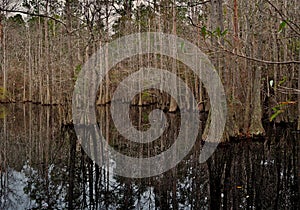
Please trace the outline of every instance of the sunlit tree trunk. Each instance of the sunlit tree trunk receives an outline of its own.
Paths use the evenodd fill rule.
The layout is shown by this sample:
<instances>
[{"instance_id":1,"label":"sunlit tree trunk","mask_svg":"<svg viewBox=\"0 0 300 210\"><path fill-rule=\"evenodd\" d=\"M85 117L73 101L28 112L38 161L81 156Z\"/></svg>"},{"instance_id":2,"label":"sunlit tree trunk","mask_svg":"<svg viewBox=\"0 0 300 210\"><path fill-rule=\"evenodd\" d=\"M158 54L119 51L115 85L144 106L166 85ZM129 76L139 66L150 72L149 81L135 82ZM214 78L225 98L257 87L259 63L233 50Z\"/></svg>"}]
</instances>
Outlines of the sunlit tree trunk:
<instances>
[{"instance_id":1,"label":"sunlit tree trunk","mask_svg":"<svg viewBox=\"0 0 300 210\"><path fill-rule=\"evenodd\" d=\"M160 101L161 109L165 110L166 109L167 109L168 104L168 99L167 94L161 91L160 94ZM162 10L160 6L158 6L158 13L160 14L158 20L158 32L163 32L164 27L164 23L165 21L163 17L162 16ZM164 67L164 62L166 62L166 60L164 56L160 56L159 59L160 63L159 61L158 67L163 69ZM161 74L161 82L160 89L164 89L165 87L163 86L164 82L163 84L164 77L163 79L163 74ZM158 42L159 41L160 46L164 46L163 45L161 37L157 37L159 38ZM163 50L161 47L160 51L160 55L162 55ZM163 143L161 140L161 147L163 147Z\"/></svg>"},{"instance_id":2,"label":"sunlit tree trunk","mask_svg":"<svg viewBox=\"0 0 300 210\"><path fill-rule=\"evenodd\" d=\"M211 0L210 3L211 9L210 18L209 22L211 31L216 31L217 27L222 32L224 27L223 22L223 0ZM218 71L220 78L222 77L222 69L224 65L224 60L217 54L214 61L214 65L215 65ZM204 131L201 138L205 139L207 138L210 125L211 125L211 110L209 110L209 114L207 120ZM217 37L213 36L211 38L211 46L214 47L218 46L218 41ZM229 123L234 123L234 121L229 121ZM221 42L223 42L222 39Z\"/></svg>"},{"instance_id":3,"label":"sunlit tree trunk","mask_svg":"<svg viewBox=\"0 0 300 210\"><path fill-rule=\"evenodd\" d=\"M245 88L246 88L245 110L244 117L244 123L243 128L245 132L248 132L250 124L250 118L251 106L250 108L251 100L251 85L249 84L252 84L252 72L251 65L250 61L246 60L244 60L246 70L246 74L244 74L248 77L246 78L247 84ZM245 22L245 38L244 38L246 43L250 43L251 41L251 31L250 24L251 26L250 18L246 13L243 18ZM250 47L246 47L245 49L245 53L247 56L251 56L251 51ZM244 8L247 10L249 10L249 5L246 3Z\"/></svg>"},{"instance_id":4,"label":"sunlit tree trunk","mask_svg":"<svg viewBox=\"0 0 300 210\"><path fill-rule=\"evenodd\" d=\"M142 45L141 41L142 43L141 36L141 21L139 21L138 26L139 40L138 44L139 42L139 53L142 53ZM140 70L140 69L143 65L143 58L142 54L139 54L138 59L138 70ZM139 92L138 105L141 106L143 105L142 94L143 91L141 91ZM144 84L141 84L142 79L143 81L143 75L140 75L139 82L139 89L140 91L143 85ZM138 15L140 18L140 10L138 10Z\"/></svg>"},{"instance_id":5,"label":"sunlit tree trunk","mask_svg":"<svg viewBox=\"0 0 300 210\"><path fill-rule=\"evenodd\" d=\"M32 74L32 62L31 47L32 43L31 42L31 36L29 30L29 28L26 28L27 33L28 37L28 72L29 76L28 74L29 82L28 80L29 85L28 83L29 88L28 99L31 103L32 100L32 79L33 81ZM24 88L25 90L25 87Z\"/></svg>"},{"instance_id":6,"label":"sunlit tree trunk","mask_svg":"<svg viewBox=\"0 0 300 210\"><path fill-rule=\"evenodd\" d=\"M50 57L50 67L51 71L49 72L50 74L50 89L51 93L50 98L51 104L59 104L59 100L58 95L59 95L57 90L59 90L58 85L56 80L55 80L57 72L56 69L57 69L55 65L53 65L53 60L56 60L57 58L56 52L54 52L53 47L58 43L54 43L54 42L56 39L56 22L54 21L52 21L52 28L50 28L49 43L50 50L49 50L51 55L54 55Z\"/></svg>"},{"instance_id":7,"label":"sunlit tree trunk","mask_svg":"<svg viewBox=\"0 0 300 210\"><path fill-rule=\"evenodd\" d=\"M73 66L73 61L72 42L72 36L70 32L72 31L72 12L71 8L72 0L66 0L66 16L67 38L68 59L69 76L67 86L67 93L71 90L74 77L75 76ZM67 102L68 105L68 103L67 101L71 95L67 94L65 95L67 95L64 102Z\"/></svg>"},{"instance_id":8,"label":"sunlit tree trunk","mask_svg":"<svg viewBox=\"0 0 300 210\"><path fill-rule=\"evenodd\" d=\"M7 77L6 60L6 32L5 25L3 23L4 16L1 13L0 15L0 51L1 49L0 53L1 57L0 58L1 68L3 75L3 95L6 92L7 88Z\"/></svg>"},{"instance_id":9,"label":"sunlit tree trunk","mask_svg":"<svg viewBox=\"0 0 300 210\"><path fill-rule=\"evenodd\" d=\"M105 104L104 101L104 92L103 83L102 83L99 88L99 92L98 97L96 104L98 105L102 105ZM99 36L99 48L104 47L102 46L102 42ZM99 66L103 66L102 62L103 62L100 58L99 62Z\"/></svg>"},{"instance_id":10,"label":"sunlit tree trunk","mask_svg":"<svg viewBox=\"0 0 300 210\"><path fill-rule=\"evenodd\" d=\"M58 87L59 91L58 92L58 97L57 95L59 103L61 106L64 103L63 98L63 81L62 81L64 77L63 76L63 69L62 65L60 65L58 66L59 70L59 83ZM62 26L59 31L60 31L60 34L59 43L62 47L63 45L63 36L62 32L63 32ZM59 60L61 61L63 58L63 52L61 47L59 50Z\"/></svg>"},{"instance_id":11,"label":"sunlit tree trunk","mask_svg":"<svg viewBox=\"0 0 300 210\"><path fill-rule=\"evenodd\" d=\"M253 90L252 101L252 106L253 106L250 125L250 134L259 135L263 135L265 132L262 123L262 114L261 93L261 78L263 66L260 63L259 65L254 67L254 77L252 85ZM257 56L259 59L263 59L261 46L262 47L263 45L263 35L262 35L258 37ZM260 25L259 27L261 31L262 34L264 30L264 28L263 15L260 15ZM263 0L259 0L259 5L258 5L261 12L264 8L264 4Z\"/></svg>"},{"instance_id":12,"label":"sunlit tree trunk","mask_svg":"<svg viewBox=\"0 0 300 210\"><path fill-rule=\"evenodd\" d=\"M237 87L241 87L238 82L239 82L240 78L239 77L241 70L239 69L240 67L238 63L237 59L236 59L232 61L233 66L232 67L232 91L231 96L233 100L233 103L235 103L235 99L240 100L238 96L239 94L237 90ZM238 11L238 5L237 0L234 0L233 7L234 5L233 18L233 32L234 30L233 41L234 47L233 52L235 53L239 53L239 36Z\"/></svg>"},{"instance_id":13,"label":"sunlit tree trunk","mask_svg":"<svg viewBox=\"0 0 300 210\"><path fill-rule=\"evenodd\" d=\"M109 12L110 14L109 8L109 4L106 0L106 7L105 12L106 17L105 19L105 23L107 30L106 35L105 52L106 56L105 57L105 64L106 72L108 72L108 49L109 35ZM110 99L110 81L109 74L107 74L105 78L105 103L109 103Z\"/></svg>"},{"instance_id":14,"label":"sunlit tree trunk","mask_svg":"<svg viewBox=\"0 0 300 210\"><path fill-rule=\"evenodd\" d=\"M205 111L204 97L203 90L203 85L200 79L202 79L197 77L195 79L195 99L196 99L198 103L198 107L199 111ZM200 20L199 15L198 17L199 11L197 10L192 10L192 15L193 19L197 21L198 25L197 30L197 46L201 46L201 42L202 42L201 38L200 23L201 23ZM191 3L193 2L192 0ZM201 69L200 70L201 72Z\"/></svg>"},{"instance_id":15,"label":"sunlit tree trunk","mask_svg":"<svg viewBox=\"0 0 300 210\"><path fill-rule=\"evenodd\" d=\"M175 58L176 58L177 51L176 50L176 46L173 46L172 52L173 58L171 62L172 62L172 72L173 74L177 74L177 63ZM173 3L172 6L172 34L175 35L176 35L176 8ZM170 103L169 112L175 112L177 109L177 105L176 100L172 97L171 96ZM177 82L175 78L175 81L171 81L173 82L172 87L176 89L177 89ZM174 39L173 44L174 45L176 45L176 41ZM178 94L178 90L175 90L175 94Z\"/></svg>"},{"instance_id":16,"label":"sunlit tree trunk","mask_svg":"<svg viewBox=\"0 0 300 210\"><path fill-rule=\"evenodd\" d=\"M41 23L41 19L39 16L38 21L38 46L37 51L38 49L37 56L37 69L39 76L38 81L39 79L39 97L38 102L42 103L43 105L44 101L43 97L44 93L43 75L42 68L42 64L41 62L43 57L41 56L43 55L42 51L42 30Z\"/></svg>"},{"instance_id":17,"label":"sunlit tree trunk","mask_svg":"<svg viewBox=\"0 0 300 210\"><path fill-rule=\"evenodd\" d=\"M46 75L46 96L45 103L47 104L51 104L50 87L50 78L49 61L50 57L49 48L49 43L48 26L48 18L45 18L44 21L44 45L45 43L44 66L45 67L43 70ZM46 1L45 10L46 10L45 14L47 17L48 13L48 1Z\"/></svg>"}]
</instances>

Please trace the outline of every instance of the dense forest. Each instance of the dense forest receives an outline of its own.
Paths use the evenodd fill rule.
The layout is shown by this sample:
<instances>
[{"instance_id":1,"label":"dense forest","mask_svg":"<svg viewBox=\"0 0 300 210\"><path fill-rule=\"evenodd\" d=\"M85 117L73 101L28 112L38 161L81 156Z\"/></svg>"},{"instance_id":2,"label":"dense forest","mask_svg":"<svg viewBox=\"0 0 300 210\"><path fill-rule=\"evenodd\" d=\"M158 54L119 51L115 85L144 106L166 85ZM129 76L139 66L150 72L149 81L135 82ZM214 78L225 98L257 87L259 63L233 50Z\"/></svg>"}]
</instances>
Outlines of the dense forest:
<instances>
[{"instance_id":1,"label":"dense forest","mask_svg":"<svg viewBox=\"0 0 300 210\"><path fill-rule=\"evenodd\" d=\"M29 0L19 1L1 0L0 5L0 102L5 103L27 102L45 105L57 105L66 107L64 113L66 123L71 121L70 108L75 81L84 64L100 47L122 36L140 32L162 32L176 35L185 39L198 46L210 59L218 71L226 91L228 110L225 137L246 137L265 134L264 125L270 123L295 123L300 131L300 21L299 17L300 5L299 0L251 0L247 1L229 0L163 0L159 1L153 0L68 0L64 1L54 0ZM124 78L145 65L165 69L177 74L192 90L201 110L209 111L209 100L204 84L185 65L173 59L153 54L148 54L130 58L121 62L112 69L99 88L98 99L94 102L101 106L110 103L113 91ZM177 105L173 98L158 90L148 90L141 93L132 101L133 105L159 104L162 109L172 112L177 111Z\"/></svg>"},{"instance_id":2,"label":"dense forest","mask_svg":"<svg viewBox=\"0 0 300 210\"><path fill-rule=\"evenodd\" d=\"M299 195L300 92L300 0L92 0L0 0L0 209L255 209L300 209ZM120 40L131 40L127 37L149 33L143 32L155 32L184 40L185 46L176 43L182 50L193 45L209 59L215 68L214 74L219 76L226 92L221 94L211 93L210 85L219 88L213 79L202 78L186 63L179 59L180 49L167 49L172 53L144 53L142 39L127 43L137 49L138 53L127 57L110 68L108 46ZM161 84L165 81L164 71L177 76L168 86L188 102L184 108L167 90L149 88L139 92L134 91L152 76ZM84 79L82 92L90 95L75 98L78 85L86 68L99 55L101 64L109 73L104 76ZM222 143L208 141L205 137L210 135L208 128L217 134L223 122L221 110L214 108L214 99L220 96L226 98L227 104L226 124ZM120 110L114 107L115 94L126 79L127 90L136 93L130 102L121 100ZM153 128L155 138L151 141L134 141L123 133L120 128L131 131L131 126L144 135L136 135L139 140L147 139L146 133ZM74 115L74 101L89 98L92 94L94 100ZM152 171L163 170L143 176L124 176L120 171L144 172ZM195 97L196 103L189 101L188 91L183 91L181 82L187 85ZM162 48L175 45L171 43L163 45L163 38L154 36L153 40ZM140 160L126 165L120 157L132 157ZM129 46L117 44L115 51L124 53ZM157 69L146 75L137 74L142 69ZM163 110L156 119L153 113L156 109ZM204 162L201 158L202 154L209 156ZM151 165L143 164L151 158ZM137 80L128 80L133 74ZM199 116L199 120L192 120L194 116ZM193 136L196 142L190 143ZM103 138L99 138L98 129Z\"/></svg>"}]
</instances>

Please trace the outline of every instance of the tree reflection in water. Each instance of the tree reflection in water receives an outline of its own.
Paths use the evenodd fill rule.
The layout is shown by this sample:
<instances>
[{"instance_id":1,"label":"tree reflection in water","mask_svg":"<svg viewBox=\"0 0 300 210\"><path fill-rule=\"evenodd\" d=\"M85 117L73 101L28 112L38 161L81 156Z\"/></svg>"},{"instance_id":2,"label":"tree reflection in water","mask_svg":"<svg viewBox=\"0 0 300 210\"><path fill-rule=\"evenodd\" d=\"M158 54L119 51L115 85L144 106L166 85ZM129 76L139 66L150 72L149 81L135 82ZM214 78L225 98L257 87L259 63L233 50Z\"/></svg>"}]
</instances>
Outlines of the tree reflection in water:
<instances>
[{"instance_id":1,"label":"tree reflection in water","mask_svg":"<svg viewBox=\"0 0 300 210\"><path fill-rule=\"evenodd\" d=\"M266 141L259 139L242 140L232 143L220 144L211 158L204 164L199 164L198 159L202 143L198 141L188 156L176 167L159 176L141 179L132 179L116 176L109 171L104 169L115 167L113 159L102 167L98 167L85 153L76 141L76 136L73 126L63 126L64 110L60 107L43 107L35 105L28 104L24 105L11 105L7 107L9 111L5 118L0 120L0 155L0 209L170 209L299 209L299 177L300 173L299 164L299 134L292 132L292 127L270 129ZM116 150L128 155L143 157L158 154L171 146L177 134L180 121L178 115L168 113L169 128L160 139L143 146L123 139L114 127L109 115L109 107L98 108L99 124L106 139ZM148 116L149 108L133 108L131 115L132 122L140 131L149 128Z\"/></svg>"}]
</instances>

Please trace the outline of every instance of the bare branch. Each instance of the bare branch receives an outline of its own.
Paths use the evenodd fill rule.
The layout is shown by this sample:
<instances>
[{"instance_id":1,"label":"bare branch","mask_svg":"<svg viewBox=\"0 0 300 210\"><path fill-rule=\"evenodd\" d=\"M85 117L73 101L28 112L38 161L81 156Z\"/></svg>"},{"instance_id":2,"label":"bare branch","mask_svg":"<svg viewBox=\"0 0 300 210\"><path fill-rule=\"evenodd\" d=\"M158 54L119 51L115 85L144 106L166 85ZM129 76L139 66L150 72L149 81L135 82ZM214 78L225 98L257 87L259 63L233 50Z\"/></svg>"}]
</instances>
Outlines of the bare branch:
<instances>
[{"instance_id":1,"label":"bare branch","mask_svg":"<svg viewBox=\"0 0 300 210\"><path fill-rule=\"evenodd\" d=\"M286 87L278 85L278 90L286 93L292 94L292 93L296 94L300 94L300 90L298 89Z\"/></svg>"},{"instance_id":2,"label":"bare branch","mask_svg":"<svg viewBox=\"0 0 300 210\"><path fill-rule=\"evenodd\" d=\"M169 2L173 5L170 6L159 4L156 3L156 6L163 8L172 8L174 4L177 8L178 8L197 7L195 6L203 5L210 2L210 0L206 0L206 1L197 2L193 3L188 2L187 5L178 5L173 2L174 1ZM154 3L154 2L149 1L145 1L149 4L151 4L155 6Z\"/></svg>"},{"instance_id":3,"label":"bare branch","mask_svg":"<svg viewBox=\"0 0 300 210\"><path fill-rule=\"evenodd\" d=\"M25 11L20 10L8 9L0 8L0 11L12 13L19 13L28 15L33 16L45 18L48 18L62 24L62 25L66 27L66 23L65 23L62 21L53 17L46 15L42 14L38 14Z\"/></svg>"},{"instance_id":4,"label":"bare branch","mask_svg":"<svg viewBox=\"0 0 300 210\"><path fill-rule=\"evenodd\" d=\"M210 0L206 0L208 1L205 1L193 3L188 2L188 5L185 7L195 7L201 5L203 5L210 2Z\"/></svg>"},{"instance_id":5,"label":"bare branch","mask_svg":"<svg viewBox=\"0 0 300 210\"><path fill-rule=\"evenodd\" d=\"M295 60L287 61L269 61L255 58L246 56L244 55L238 54L224 48L223 49L222 47L223 51L227 52L232 55L235 56L249 60L261 63L268 64L272 64L272 65L276 64L280 65L295 64L300 64L300 61Z\"/></svg>"},{"instance_id":6,"label":"bare branch","mask_svg":"<svg viewBox=\"0 0 300 210\"><path fill-rule=\"evenodd\" d=\"M286 19L288 19L274 4L268 0L266 0L275 10L286 23L291 29L293 31L298 35L300 36L300 31L299 33L300 28L297 24L293 23L288 20ZM292 23L298 30L295 29L291 24Z\"/></svg>"},{"instance_id":7,"label":"bare branch","mask_svg":"<svg viewBox=\"0 0 300 210\"><path fill-rule=\"evenodd\" d=\"M36 17L47 18L59 23L63 25L66 30L66 32L71 34L79 30L80 29L75 29L70 31L68 28L66 23L61 20L48 15L42 14L33 13L26 11L19 10L13 9L8 9L0 8L0 11L11 13L19 13L32 16ZM79 17L78 19L82 21Z\"/></svg>"},{"instance_id":8,"label":"bare branch","mask_svg":"<svg viewBox=\"0 0 300 210\"><path fill-rule=\"evenodd\" d=\"M300 64L300 61L295 60L289 61L281 61L275 62L277 61L271 61L263 60L251 57L250 57L243 55L235 53L229 50L224 48L224 47L220 42L219 45L222 46L222 50L229 53L230 54L234 56L235 56L249 60L262 63L268 64L272 64L272 65L276 64L280 65L295 64ZM190 17L187 17L190 21L192 25L193 26L198 28L202 28L200 26L196 25Z\"/></svg>"},{"instance_id":9,"label":"bare branch","mask_svg":"<svg viewBox=\"0 0 300 210\"><path fill-rule=\"evenodd\" d=\"M199 28L203 28L194 23L191 17L187 16L187 17L190 21L192 26Z\"/></svg>"}]
</instances>

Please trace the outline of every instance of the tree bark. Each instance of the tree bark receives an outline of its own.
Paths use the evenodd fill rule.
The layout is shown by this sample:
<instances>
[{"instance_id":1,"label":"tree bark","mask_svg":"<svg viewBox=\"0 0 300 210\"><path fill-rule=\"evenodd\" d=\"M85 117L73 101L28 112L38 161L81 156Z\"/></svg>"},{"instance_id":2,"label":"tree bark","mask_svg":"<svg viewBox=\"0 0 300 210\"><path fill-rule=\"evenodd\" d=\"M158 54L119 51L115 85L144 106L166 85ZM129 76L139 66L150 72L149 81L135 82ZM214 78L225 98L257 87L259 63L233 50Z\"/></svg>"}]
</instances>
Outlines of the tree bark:
<instances>
[{"instance_id":1,"label":"tree bark","mask_svg":"<svg viewBox=\"0 0 300 210\"><path fill-rule=\"evenodd\" d=\"M210 30L215 32L218 27L222 32L224 27L223 22L223 0L211 0L211 4L210 23ZM222 71L222 69L224 65L224 60L217 54L214 61L215 61L214 64L217 68L219 73L220 78L221 77ZM208 135L209 129L211 125L211 110L209 110L209 114L206 123L204 131L201 138L205 139ZM217 37L213 36L211 38L211 43L212 47L218 46L218 42ZM226 131L225 132L229 131L229 129L225 129ZM228 121L232 123L234 122L232 121Z\"/></svg>"},{"instance_id":2,"label":"tree bark","mask_svg":"<svg viewBox=\"0 0 300 210\"><path fill-rule=\"evenodd\" d=\"M262 66L258 66L257 68L254 68L254 77L252 85L253 89L252 104L253 107L252 112L250 126L249 132L253 135L264 135L265 131L262 124L262 114L261 93L261 78ZM257 48L257 57L262 60L262 51L261 47L263 46L263 37L262 34L259 38ZM259 28L261 33L263 33L264 29L263 17L260 14L260 23ZM261 12L264 8L264 4L263 0L259 0L259 5L258 5Z\"/></svg>"},{"instance_id":3,"label":"tree bark","mask_svg":"<svg viewBox=\"0 0 300 210\"><path fill-rule=\"evenodd\" d=\"M49 59L50 59L49 46L48 28L48 20L46 17L44 20L44 34L45 52L44 62L45 67L44 69L46 76L46 96L45 103L49 105L50 103L51 105L50 86L50 81ZM47 17L48 13L48 1L46 1L45 10L45 14Z\"/></svg>"},{"instance_id":4,"label":"tree bark","mask_svg":"<svg viewBox=\"0 0 300 210\"><path fill-rule=\"evenodd\" d=\"M300 130L300 94L298 94L298 125L297 129ZM300 90L300 68L298 68L298 90ZM300 59L300 56L299 57Z\"/></svg>"},{"instance_id":5,"label":"tree bark","mask_svg":"<svg viewBox=\"0 0 300 210\"><path fill-rule=\"evenodd\" d=\"M1 49L0 54L1 56L0 61L1 67L3 74L3 98L5 98L5 93L7 90L7 78L6 61L6 41L5 30L5 26L3 25L3 21L4 17L1 13L0 16L0 51Z\"/></svg>"},{"instance_id":6,"label":"tree bark","mask_svg":"<svg viewBox=\"0 0 300 210\"><path fill-rule=\"evenodd\" d=\"M176 35L176 8L173 3L172 6L172 20L173 18L172 27L172 34L175 35ZM175 74L177 73L177 69L176 56L176 46L173 46L173 50L172 52L173 56L172 63L172 73ZM169 112L175 112L177 109L177 104L176 100L172 97L170 99L170 103ZM176 78L173 82L172 87L177 89L177 83ZM176 45L176 41L174 39L173 44ZM178 94L178 91L176 91L176 94Z\"/></svg>"},{"instance_id":7,"label":"tree bark","mask_svg":"<svg viewBox=\"0 0 300 210\"><path fill-rule=\"evenodd\" d=\"M71 30L72 32L72 15L71 6L72 0L66 0L66 15L67 21L66 19L67 35L67 40L68 58L68 64L70 79L69 77L70 82L67 88L67 93L72 87L72 82L70 81L73 81L75 74L74 75L73 63L72 46L72 36L70 32ZM65 102L67 102L68 98L71 98L71 95L66 94Z\"/></svg>"}]
</instances>

